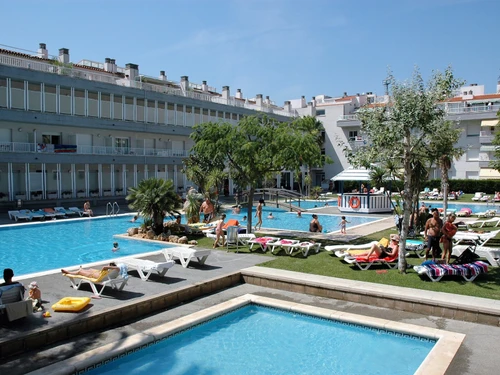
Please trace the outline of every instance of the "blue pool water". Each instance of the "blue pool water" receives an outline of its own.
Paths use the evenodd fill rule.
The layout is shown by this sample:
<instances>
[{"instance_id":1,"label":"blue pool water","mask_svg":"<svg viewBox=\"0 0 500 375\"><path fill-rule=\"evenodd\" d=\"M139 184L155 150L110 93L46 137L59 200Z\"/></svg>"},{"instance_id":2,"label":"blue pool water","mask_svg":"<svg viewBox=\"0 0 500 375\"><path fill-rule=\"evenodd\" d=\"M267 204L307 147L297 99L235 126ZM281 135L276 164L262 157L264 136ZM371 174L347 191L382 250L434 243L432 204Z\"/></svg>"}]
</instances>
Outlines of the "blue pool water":
<instances>
[{"instance_id":1,"label":"blue pool water","mask_svg":"<svg viewBox=\"0 0 500 375\"><path fill-rule=\"evenodd\" d=\"M167 244L154 244L141 241L118 239L120 250L115 253L111 251L116 234L124 234L129 227L137 226L137 223L130 223L130 215L112 218L101 218L81 220L54 221L31 225L25 225L0 228L0 269L7 268L13 268L16 276L83 264L141 253L156 251L168 246Z\"/></svg>"},{"instance_id":2,"label":"blue pool water","mask_svg":"<svg viewBox=\"0 0 500 375\"><path fill-rule=\"evenodd\" d=\"M473 214L480 212L485 212L486 210L490 210L494 209L500 212L500 204L482 204L460 203L448 203L448 210L452 210L454 209L458 211L462 208L466 208L466 207L471 209ZM427 207L431 206L433 208L443 208L443 204L442 201L426 201L425 203Z\"/></svg>"},{"instance_id":3,"label":"blue pool water","mask_svg":"<svg viewBox=\"0 0 500 375\"><path fill-rule=\"evenodd\" d=\"M308 231L310 222L312 218L312 212L302 213L302 217L298 217L296 212L290 212L272 207L263 207L263 212L262 216L263 220L262 229L278 229L287 230ZM341 215L333 215L317 214L319 222L323 227L323 232L331 232L340 230ZM351 223L347 224L347 228L359 225L373 222L381 218L375 217L350 216L345 213L346 219ZM231 209L226 211L227 216L226 221L230 219L237 219L243 227L247 223L242 221L243 216L247 215L246 208L241 210L240 214L234 214ZM257 219L255 216L255 207L252 216L252 225L255 226ZM273 213L274 219L266 219L270 212Z\"/></svg>"},{"instance_id":4,"label":"blue pool water","mask_svg":"<svg viewBox=\"0 0 500 375\"><path fill-rule=\"evenodd\" d=\"M316 208L325 207L326 203L329 206L337 206L338 204L337 200L301 200L300 203L297 199L297 201L289 201L292 205L306 209L311 209Z\"/></svg>"},{"instance_id":5,"label":"blue pool water","mask_svg":"<svg viewBox=\"0 0 500 375\"><path fill-rule=\"evenodd\" d=\"M292 375L299 374L332 375L361 374L365 375L384 374L413 374L436 343L431 340L415 338L381 330L371 329L356 325L349 325L328 320L255 305L249 305L187 330L173 335L159 343L111 362L87 373L92 374L121 375L125 374L186 375L208 374L213 375L263 375L281 374Z\"/></svg>"}]
</instances>

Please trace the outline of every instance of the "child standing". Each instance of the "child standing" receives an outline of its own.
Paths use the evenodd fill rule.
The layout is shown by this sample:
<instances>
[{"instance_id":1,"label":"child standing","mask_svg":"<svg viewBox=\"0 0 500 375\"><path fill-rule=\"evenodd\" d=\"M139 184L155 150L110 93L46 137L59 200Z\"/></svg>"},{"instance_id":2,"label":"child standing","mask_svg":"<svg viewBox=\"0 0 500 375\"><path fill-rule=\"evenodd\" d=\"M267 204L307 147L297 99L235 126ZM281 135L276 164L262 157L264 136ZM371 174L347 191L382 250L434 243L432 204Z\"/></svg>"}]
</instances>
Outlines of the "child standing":
<instances>
[{"instance_id":1,"label":"child standing","mask_svg":"<svg viewBox=\"0 0 500 375\"><path fill-rule=\"evenodd\" d=\"M351 222L347 221L345 216L342 216L341 219L342 219L339 225L341 228L340 232L342 233L340 234L346 234L346 224Z\"/></svg>"},{"instance_id":2,"label":"child standing","mask_svg":"<svg viewBox=\"0 0 500 375\"><path fill-rule=\"evenodd\" d=\"M216 230L215 229L216 234L216 238L214 243L213 248L216 248L218 245L219 247L219 240L222 239L222 246L224 246L225 245L224 240L224 233L223 231L224 221L226 217L226 215L222 213L221 218L217 223Z\"/></svg>"},{"instance_id":3,"label":"child standing","mask_svg":"<svg viewBox=\"0 0 500 375\"><path fill-rule=\"evenodd\" d=\"M441 242L443 243L443 247L442 260L446 261L447 264L449 264L451 255L452 247L453 237L456 233L458 228L454 223L456 218L454 214L450 214L447 220L442 229L443 236L441 238Z\"/></svg>"},{"instance_id":4,"label":"child standing","mask_svg":"<svg viewBox=\"0 0 500 375\"><path fill-rule=\"evenodd\" d=\"M29 288L29 295L27 299L31 300L32 302L33 310L34 312L41 311L43 307L42 308L41 290L40 290L36 281L34 281L30 283Z\"/></svg>"}]
</instances>

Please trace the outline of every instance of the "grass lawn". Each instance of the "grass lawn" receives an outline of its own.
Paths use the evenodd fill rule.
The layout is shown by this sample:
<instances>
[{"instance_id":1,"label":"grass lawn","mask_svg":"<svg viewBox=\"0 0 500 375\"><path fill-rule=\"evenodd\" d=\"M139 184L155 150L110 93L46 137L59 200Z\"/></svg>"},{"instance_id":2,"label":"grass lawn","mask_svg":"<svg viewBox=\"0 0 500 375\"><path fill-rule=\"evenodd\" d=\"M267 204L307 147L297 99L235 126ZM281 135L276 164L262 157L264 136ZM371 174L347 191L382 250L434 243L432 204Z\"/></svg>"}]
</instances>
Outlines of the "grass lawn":
<instances>
[{"instance_id":1,"label":"grass lawn","mask_svg":"<svg viewBox=\"0 0 500 375\"><path fill-rule=\"evenodd\" d=\"M356 266L347 264L333 254L324 250L316 254L311 252L307 258L303 258L302 254L294 254L291 258L282 251L275 255L268 252L264 254L271 259L259 266L266 267L348 279L426 290L451 293L493 299L500 299L500 267L489 267L487 274L480 275L472 282L467 282L461 276L447 277L438 282L433 282L427 277L420 277L412 268L408 269L406 274L400 274L397 269L390 269L386 266L374 265L364 272ZM352 243L357 244L367 243L384 237L389 238L390 233L395 233L394 230L386 230L362 237ZM207 238L197 239L200 246L211 248L214 240ZM415 256L407 257L407 262L413 266L421 264L422 260ZM240 253L250 253L247 245L239 248ZM340 244L332 241L322 241L322 246ZM500 247L500 236L496 236L496 242L490 246ZM254 253L263 254L259 249Z\"/></svg>"}]
</instances>

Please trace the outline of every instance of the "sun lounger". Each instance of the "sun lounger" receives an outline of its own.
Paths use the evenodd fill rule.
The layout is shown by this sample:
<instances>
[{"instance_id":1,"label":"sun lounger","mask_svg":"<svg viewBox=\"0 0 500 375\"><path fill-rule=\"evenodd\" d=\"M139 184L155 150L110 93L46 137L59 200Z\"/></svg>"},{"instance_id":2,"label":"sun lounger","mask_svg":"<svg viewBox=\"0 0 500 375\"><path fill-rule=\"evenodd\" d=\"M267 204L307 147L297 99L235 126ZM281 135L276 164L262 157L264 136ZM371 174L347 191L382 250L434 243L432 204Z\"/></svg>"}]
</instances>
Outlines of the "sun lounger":
<instances>
[{"instance_id":1,"label":"sun lounger","mask_svg":"<svg viewBox=\"0 0 500 375\"><path fill-rule=\"evenodd\" d=\"M373 241L369 243L356 245L350 244L339 245L325 246L325 250L335 252L336 257L344 257L349 255L356 256L368 252L372 246L376 244L381 245L387 247L389 244L389 240L386 238L381 238L381 241Z\"/></svg>"},{"instance_id":2,"label":"sun lounger","mask_svg":"<svg viewBox=\"0 0 500 375\"><path fill-rule=\"evenodd\" d=\"M281 247L291 256L295 250L297 250L302 253L304 257L307 257L309 252L311 249L315 250L315 253L318 253L320 249L321 245L321 243L309 242L298 242L300 243L290 244L282 244Z\"/></svg>"},{"instance_id":3,"label":"sun lounger","mask_svg":"<svg viewBox=\"0 0 500 375\"><path fill-rule=\"evenodd\" d=\"M77 290L84 284L89 284L96 298L99 298L107 285L119 291L123 290L128 281L128 277L126 267L125 265L118 265L120 270L113 269L111 270L102 270L97 278L91 278L79 275L63 274L65 276L69 278L72 287ZM97 289L99 285L101 289Z\"/></svg>"},{"instance_id":4,"label":"sun lounger","mask_svg":"<svg viewBox=\"0 0 500 375\"><path fill-rule=\"evenodd\" d=\"M478 261L460 265L448 264L430 264L419 266L414 266L414 270L420 275L425 275L431 279L434 282L440 281L444 276L462 276L467 281L471 282L480 274L488 272L488 264L482 261Z\"/></svg>"},{"instance_id":5,"label":"sun lounger","mask_svg":"<svg viewBox=\"0 0 500 375\"><path fill-rule=\"evenodd\" d=\"M290 245L295 244L299 242L299 240L291 240L285 239L281 239L277 241L275 241L267 242L266 246L271 248L271 253L274 253L276 249L276 253L277 253L282 249L283 249L282 245Z\"/></svg>"},{"instance_id":6,"label":"sun lounger","mask_svg":"<svg viewBox=\"0 0 500 375\"><path fill-rule=\"evenodd\" d=\"M500 267L500 248L494 248L486 246L475 246L474 249L474 253L480 257L485 259L489 262L491 266L496 267ZM467 245L456 245L458 246L453 246L452 251L452 255L458 257L462 254L462 252L471 247Z\"/></svg>"},{"instance_id":7,"label":"sun lounger","mask_svg":"<svg viewBox=\"0 0 500 375\"><path fill-rule=\"evenodd\" d=\"M77 212L67 209L66 209L63 207L54 207L54 211L62 213L67 216L75 215L79 214Z\"/></svg>"},{"instance_id":8,"label":"sun lounger","mask_svg":"<svg viewBox=\"0 0 500 375\"><path fill-rule=\"evenodd\" d=\"M29 221L30 220L37 219L45 219L46 217L45 213L43 211L39 210L35 211L31 211L26 209L18 211L23 215L26 215L30 217Z\"/></svg>"},{"instance_id":9,"label":"sun lounger","mask_svg":"<svg viewBox=\"0 0 500 375\"><path fill-rule=\"evenodd\" d=\"M469 227L473 227L475 226L479 228L490 226L496 227L499 226L500 222L500 218L490 218L492 219L484 220L478 220L467 223L467 224Z\"/></svg>"},{"instance_id":10,"label":"sun lounger","mask_svg":"<svg viewBox=\"0 0 500 375\"><path fill-rule=\"evenodd\" d=\"M147 281L152 273L155 272L161 277L165 276L166 272L175 264L175 261L171 260L163 262L154 262L150 260L131 258L127 259L124 259L123 262L129 269L136 270L143 281Z\"/></svg>"},{"instance_id":11,"label":"sun lounger","mask_svg":"<svg viewBox=\"0 0 500 375\"><path fill-rule=\"evenodd\" d=\"M471 216L472 212L473 211L469 208L461 208L460 210L456 212L456 216L462 217L466 217Z\"/></svg>"},{"instance_id":12,"label":"sun lounger","mask_svg":"<svg viewBox=\"0 0 500 375\"><path fill-rule=\"evenodd\" d=\"M32 219L31 215L24 213L26 212L20 213L22 212L16 210L14 211L8 211L9 218L12 220L14 219L16 222L21 219L28 220L26 221L32 220Z\"/></svg>"},{"instance_id":13,"label":"sun lounger","mask_svg":"<svg viewBox=\"0 0 500 375\"><path fill-rule=\"evenodd\" d=\"M199 264L203 265L208 257L211 253L211 250L199 249L192 248L188 247L172 247L163 249L162 251L167 261L172 260L179 260L181 264L186 269L192 260L196 258Z\"/></svg>"},{"instance_id":14,"label":"sun lounger","mask_svg":"<svg viewBox=\"0 0 500 375\"><path fill-rule=\"evenodd\" d=\"M354 264L362 270L367 270L373 265L387 265L391 269L397 267L398 263L398 257L389 257L379 258L375 255L376 256L371 256L367 261L366 256L356 256L358 257L351 256L347 256L342 259L349 264Z\"/></svg>"},{"instance_id":15,"label":"sun lounger","mask_svg":"<svg viewBox=\"0 0 500 375\"><path fill-rule=\"evenodd\" d=\"M266 252L268 247L268 243L273 242L279 241L280 239L281 238L273 237L259 237L255 238L246 242L250 245L248 250L252 251L255 244L256 245L264 252Z\"/></svg>"},{"instance_id":16,"label":"sun lounger","mask_svg":"<svg viewBox=\"0 0 500 375\"><path fill-rule=\"evenodd\" d=\"M474 196L471 198L473 202L474 201L480 201L482 197L486 194L482 192L476 192Z\"/></svg>"},{"instance_id":17,"label":"sun lounger","mask_svg":"<svg viewBox=\"0 0 500 375\"><path fill-rule=\"evenodd\" d=\"M76 212L81 217L85 215L86 216L90 216L90 212L86 212L82 210L77 207L70 207L67 209Z\"/></svg>"},{"instance_id":18,"label":"sun lounger","mask_svg":"<svg viewBox=\"0 0 500 375\"><path fill-rule=\"evenodd\" d=\"M46 216L53 217L64 217L65 215L64 213L57 211L52 208L44 208L43 211L44 212Z\"/></svg>"},{"instance_id":19,"label":"sun lounger","mask_svg":"<svg viewBox=\"0 0 500 375\"><path fill-rule=\"evenodd\" d=\"M495 231L492 231L483 233L465 232L457 232L453 238L454 246L457 245L467 243L472 243L478 246L483 246L492 239L496 237L500 233L500 229Z\"/></svg>"}]
</instances>

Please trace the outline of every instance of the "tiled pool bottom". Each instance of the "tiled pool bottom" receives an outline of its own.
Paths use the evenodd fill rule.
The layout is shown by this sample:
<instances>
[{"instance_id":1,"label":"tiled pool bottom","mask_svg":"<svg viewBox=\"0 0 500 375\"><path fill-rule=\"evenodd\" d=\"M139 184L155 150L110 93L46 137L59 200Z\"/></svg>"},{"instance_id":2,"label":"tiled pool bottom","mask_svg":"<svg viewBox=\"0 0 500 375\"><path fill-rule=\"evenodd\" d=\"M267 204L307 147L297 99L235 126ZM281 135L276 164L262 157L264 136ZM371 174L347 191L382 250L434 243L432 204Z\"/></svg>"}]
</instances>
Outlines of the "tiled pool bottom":
<instances>
[{"instance_id":1,"label":"tiled pool bottom","mask_svg":"<svg viewBox=\"0 0 500 375\"><path fill-rule=\"evenodd\" d=\"M129 354L148 347L169 336L224 314L251 303L293 312L372 328L385 331L394 332L398 335L405 336L415 336L437 341L434 347L415 373L420 374L444 374L465 336L465 335L434 329L336 311L302 304L247 294L159 326L151 328L143 332L79 355L69 359L38 370L30 374L62 373L70 374L98 368L105 364L121 358ZM310 348L310 355L314 357L314 348ZM208 360L211 356L205 353L202 356ZM279 352L284 348L273 348ZM262 348L263 351L267 351L271 348ZM349 359L355 361L355 355Z\"/></svg>"}]
</instances>

